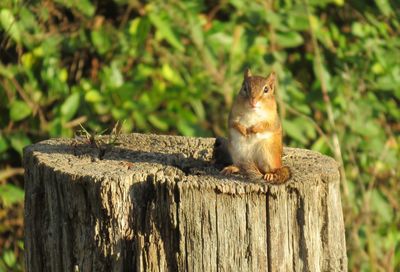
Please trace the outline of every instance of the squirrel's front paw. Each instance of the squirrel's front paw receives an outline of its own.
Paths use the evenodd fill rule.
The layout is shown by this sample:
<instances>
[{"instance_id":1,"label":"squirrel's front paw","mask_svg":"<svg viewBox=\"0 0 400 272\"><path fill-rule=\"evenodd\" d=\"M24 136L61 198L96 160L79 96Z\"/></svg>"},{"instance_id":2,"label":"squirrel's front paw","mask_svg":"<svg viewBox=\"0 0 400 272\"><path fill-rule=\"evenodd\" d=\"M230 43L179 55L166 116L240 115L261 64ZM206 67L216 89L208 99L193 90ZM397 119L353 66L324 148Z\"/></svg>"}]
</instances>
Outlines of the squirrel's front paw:
<instances>
[{"instance_id":1,"label":"squirrel's front paw","mask_svg":"<svg viewBox=\"0 0 400 272\"><path fill-rule=\"evenodd\" d=\"M246 133L249 134L254 134L258 133L262 131L262 128L260 124L255 124L257 125L253 125L247 128Z\"/></svg>"},{"instance_id":2,"label":"squirrel's front paw","mask_svg":"<svg viewBox=\"0 0 400 272\"><path fill-rule=\"evenodd\" d=\"M246 127L241 124L237 122L233 124L233 126L238 132L244 136L247 136L247 131Z\"/></svg>"},{"instance_id":3,"label":"squirrel's front paw","mask_svg":"<svg viewBox=\"0 0 400 272\"><path fill-rule=\"evenodd\" d=\"M266 122L260 122L247 128L247 134L252 134L261 133L267 130L269 126L270 125Z\"/></svg>"}]
</instances>

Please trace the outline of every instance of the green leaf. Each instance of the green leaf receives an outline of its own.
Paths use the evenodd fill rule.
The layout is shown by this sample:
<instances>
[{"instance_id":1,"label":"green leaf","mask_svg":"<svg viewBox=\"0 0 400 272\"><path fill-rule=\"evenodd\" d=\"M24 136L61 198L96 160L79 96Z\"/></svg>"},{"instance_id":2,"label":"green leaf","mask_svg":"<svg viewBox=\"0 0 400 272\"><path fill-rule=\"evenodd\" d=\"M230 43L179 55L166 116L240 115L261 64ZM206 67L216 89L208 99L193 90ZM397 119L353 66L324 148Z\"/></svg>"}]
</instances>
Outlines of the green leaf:
<instances>
[{"instance_id":1,"label":"green leaf","mask_svg":"<svg viewBox=\"0 0 400 272\"><path fill-rule=\"evenodd\" d=\"M28 69L32 69L31 68L34 62L34 58L32 53L26 53L21 56L21 62L24 67L24 68Z\"/></svg>"},{"instance_id":2,"label":"green leaf","mask_svg":"<svg viewBox=\"0 0 400 272\"><path fill-rule=\"evenodd\" d=\"M137 48L140 52L144 49L146 41L147 38L151 27L149 19L147 17L143 17L139 19L138 23L135 23L136 19L132 22L130 30L131 34L135 35L136 38Z\"/></svg>"},{"instance_id":3,"label":"green leaf","mask_svg":"<svg viewBox=\"0 0 400 272\"><path fill-rule=\"evenodd\" d=\"M81 0L74 2L76 3L76 7L84 14L89 17L94 15L95 11L95 8L92 3L88 0Z\"/></svg>"},{"instance_id":4,"label":"green leaf","mask_svg":"<svg viewBox=\"0 0 400 272\"><path fill-rule=\"evenodd\" d=\"M317 58L314 58L313 65L314 72L316 76L319 80L318 83L319 81L320 86L322 86L322 82L324 82L328 92L331 92L333 88L332 87L331 75L328 70L326 66L327 65L321 64L321 65L317 62Z\"/></svg>"},{"instance_id":5,"label":"green leaf","mask_svg":"<svg viewBox=\"0 0 400 272\"><path fill-rule=\"evenodd\" d=\"M304 41L302 36L297 32L291 31L293 32L278 32L276 33L276 37L277 43L281 46L285 48L290 48L300 46Z\"/></svg>"},{"instance_id":6,"label":"green leaf","mask_svg":"<svg viewBox=\"0 0 400 272\"><path fill-rule=\"evenodd\" d=\"M48 127L50 137L59 137L57 136L61 135L62 130L61 119L60 117L57 117L50 121L49 123L49 129Z\"/></svg>"},{"instance_id":7,"label":"green leaf","mask_svg":"<svg viewBox=\"0 0 400 272\"><path fill-rule=\"evenodd\" d=\"M167 80L179 86L181 86L183 85L183 81L179 74L176 70L172 69L170 65L166 63L164 64L163 65L161 71L162 76Z\"/></svg>"},{"instance_id":8,"label":"green leaf","mask_svg":"<svg viewBox=\"0 0 400 272\"><path fill-rule=\"evenodd\" d=\"M396 90L398 87L398 79L395 77L389 74L381 76L377 79L376 84L377 88L387 91Z\"/></svg>"},{"instance_id":9,"label":"green leaf","mask_svg":"<svg viewBox=\"0 0 400 272\"><path fill-rule=\"evenodd\" d=\"M0 201L5 207L9 207L14 204L23 202L24 198L24 190L14 185L5 183L7 184L0 185Z\"/></svg>"},{"instance_id":10,"label":"green leaf","mask_svg":"<svg viewBox=\"0 0 400 272\"><path fill-rule=\"evenodd\" d=\"M178 122L177 126L180 133L185 136L195 136L196 134L196 130L192 124L191 124L187 121L183 119L180 119Z\"/></svg>"},{"instance_id":11,"label":"green leaf","mask_svg":"<svg viewBox=\"0 0 400 272\"><path fill-rule=\"evenodd\" d=\"M1 153L7 150L8 148L8 143L6 139L3 135L0 134L0 153Z\"/></svg>"},{"instance_id":12,"label":"green leaf","mask_svg":"<svg viewBox=\"0 0 400 272\"><path fill-rule=\"evenodd\" d=\"M209 40L211 43L211 44L216 51L220 51L222 52L231 48L232 46L233 40L231 35L226 33L220 32L219 32L209 36Z\"/></svg>"},{"instance_id":13,"label":"green leaf","mask_svg":"<svg viewBox=\"0 0 400 272\"><path fill-rule=\"evenodd\" d=\"M24 242L19 240L20 241L17 241L18 248L21 248L19 249L24 250Z\"/></svg>"},{"instance_id":14,"label":"green leaf","mask_svg":"<svg viewBox=\"0 0 400 272\"><path fill-rule=\"evenodd\" d=\"M19 100L14 100L10 105L10 116L11 120L15 121L19 121L29 116L32 112L31 108L23 101Z\"/></svg>"},{"instance_id":15,"label":"green leaf","mask_svg":"<svg viewBox=\"0 0 400 272\"><path fill-rule=\"evenodd\" d=\"M61 106L61 112L64 121L69 121L75 114L76 113L80 103L80 97L79 93L74 93L70 95Z\"/></svg>"},{"instance_id":16,"label":"green leaf","mask_svg":"<svg viewBox=\"0 0 400 272\"><path fill-rule=\"evenodd\" d=\"M19 27L20 25L21 29L35 31L33 30L38 30L38 22L36 19L34 12L30 10L27 6L23 6L25 7L20 7L18 16L20 20L19 23ZM24 39L24 43L28 40L28 42L31 42L31 39L26 39ZM33 43L31 44L28 45L33 45Z\"/></svg>"},{"instance_id":17,"label":"green leaf","mask_svg":"<svg viewBox=\"0 0 400 272\"><path fill-rule=\"evenodd\" d=\"M22 132L20 133L12 134L9 139L10 139L10 143L14 150L16 150L22 157L23 149L24 147L31 144L31 142L29 138L23 133Z\"/></svg>"},{"instance_id":18,"label":"green leaf","mask_svg":"<svg viewBox=\"0 0 400 272\"><path fill-rule=\"evenodd\" d=\"M288 24L291 29L300 31L309 29L309 23L306 12L295 11L295 12L290 13L287 15L289 15L287 19Z\"/></svg>"},{"instance_id":19,"label":"green leaf","mask_svg":"<svg viewBox=\"0 0 400 272\"><path fill-rule=\"evenodd\" d=\"M296 126L296 124L290 121L284 120L283 121L283 129L289 136L303 144L307 144L307 140L305 136L303 135L302 130L300 127Z\"/></svg>"},{"instance_id":20,"label":"green leaf","mask_svg":"<svg viewBox=\"0 0 400 272\"><path fill-rule=\"evenodd\" d=\"M365 35L364 29L363 25L359 22L356 22L352 24L351 30L353 35L359 37L364 37Z\"/></svg>"},{"instance_id":21,"label":"green leaf","mask_svg":"<svg viewBox=\"0 0 400 272\"><path fill-rule=\"evenodd\" d=\"M167 131L169 127L167 122L164 121L164 120L153 114L151 114L150 116L149 114L148 120L153 126L162 131Z\"/></svg>"},{"instance_id":22,"label":"green leaf","mask_svg":"<svg viewBox=\"0 0 400 272\"><path fill-rule=\"evenodd\" d=\"M146 120L144 114L143 115L140 111L136 111L132 113L135 122L134 126L140 129L145 129L147 127Z\"/></svg>"},{"instance_id":23,"label":"green leaf","mask_svg":"<svg viewBox=\"0 0 400 272\"><path fill-rule=\"evenodd\" d=\"M202 101L198 99L192 99L191 98L190 103L194 111L199 119L200 120L204 120L206 116L204 107Z\"/></svg>"},{"instance_id":24,"label":"green leaf","mask_svg":"<svg viewBox=\"0 0 400 272\"><path fill-rule=\"evenodd\" d=\"M126 118L127 114L125 110L121 108L117 107L113 107L115 108L112 108L111 112L114 119L115 120L121 120Z\"/></svg>"},{"instance_id":25,"label":"green leaf","mask_svg":"<svg viewBox=\"0 0 400 272\"><path fill-rule=\"evenodd\" d=\"M245 6L246 6L245 2L241 0L230 0L229 3L233 5L235 7L236 7L237 10L245 10Z\"/></svg>"},{"instance_id":26,"label":"green leaf","mask_svg":"<svg viewBox=\"0 0 400 272\"><path fill-rule=\"evenodd\" d=\"M301 122L302 128L302 129L307 137L307 138L312 139L314 139L316 136L316 132L315 128L310 121L299 118L298 120L297 118L297 123ZM300 121L303 120L305 121Z\"/></svg>"},{"instance_id":27,"label":"green leaf","mask_svg":"<svg viewBox=\"0 0 400 272\"><path fill-rule=\"evenodd\" d=\"M94 106L95 113L98 115L103 115L108 114L111 110L111 105L103 103L96 103L92 106Z\"/></svg>"},{"instance_id":28,"label":"green leaf","mask_svg":"<svg viewBox=\"0 0 400 272\"><path fill-rule=\"evenodd\" d=\"M327 143L326 142L326 138L322 137L319 137L313 144L311 148L311 149L322 153L325 154L329 151L329 147Z\"/></svg>"},{"instance_id":29,"label":"green leaf","mask_svg":"<svg viewBox=\"0 0 400 272\"><path fill-rule=\"evenodd\" d=\"M103 72L102 81L106 84L109 89L113 90L122 86L124 82L124 79L122 74L117 63L114 60L109 67L104 67L102 72Z\"/></svg>"},{"instance_id":30,"label":"green leaf","mask_svg":"<svg viewBox=\"0 0 400 272\"><path fill-rule=\"evenodd\" d=\"M134 36L136 35L138 31L138 27L141 20L141 18L139 17L136 18L130 21L128 30L129 34L133 35Z\"/></svg>"},{"instance_id":31,"label":"green leaf","mask_svg":"<svg viewBox=\"0 0 400 272\"><path fill-rule=\"evenodd\" d=\"M101 30L96 30L91 32L91 38L92 42L96 49L100 54L104 54L109 51L109 50L111 46L111 42L108 36L106 31L103 29L99 29Z\"/></svg>"},{"instance_id":32,"label":"green leaf","mask_svg":"<svg viewBox=\"0 0 400 272\"><path fill-rule=\"evenodd\" d=\"M5 250L2 257L5 263L8 267L13 267L16 263L17 258L12 250Z\"/></svg>"},{"instance_id":33,"label":"green leaf","mask_svg":"<svg viewBox=\"0 0 400 272\"><path fill-rule=\"evenodd\" d=\"M142 17L141 19L140 17L140 22L139 22L136 35L137 35L138 42L141 44L144 43L145 40L150 30L150 26L151 27L149 19L146 17Z\"/></svg>"},{"instance_id":34,"label":"green leaf","mask_svg":"<svg viewBox=\"0 0 400 272\"><path fill-rule=\"evenodd\" d=\"M0 12L0 21L1 25L7 34L8 33L16 42L20 42L21 38L21 34L20 29L18 23L12 13L9 9L2 9Z\"/></svg>"},{"instance_id":35,"label":"green leaf","mask_svg":"<svg viewBox=\"0 0 400 272\"><path fill-rule=\"evenodd\" d=\"M72 1L68 0L56 0L56 2L61 4L69 8L75 8L79 11L83 13L85 15L89 17L94 15L95 9L91 2L88 0L76 0Z\"/></svg>"},{"instance_id":36,"label":"green leaf","mask_svg":"<svg viewBox=\"0 0 400 272\"><path fill-rule=\"evenodd\" d=\"M14 77L16 73L17 72L13 69L9 69L11 68L8 66L4 66L0 61L0 75L5 77L6 78L10 79Z\"/></svg>"},{"instance_id":37,"label":"green leaf","mask_svg":"<svg viewBox=\"0 0 400 272\"><path fill-rule=\"evenodd\" d=\"M375 2L379 9L385 16L389 16L391 15L393 11L390 4L388 0L375 0Z\"/></svg>"},{"instance_id":38,"label":"green leaf","mask_svg":"<svg viewBox=\"0 0 400 272\"><path fill-rule=\"evenodd\" d=\"M202 48L204 44L204 32L202 28L200 23L197 23L197 21L191 20L193 21L190 27L191 36L193 40L193 41L198 47Z\"/></svg>"},{"instance_id":39,"label":"green leaf","mask_svg":"<svg viewBox=\"0 0 400 272\"><path fill-rule=\"evenodd\" d=\"M266 13L266 21L272 26L277 29L280 30L284 28L288 29L287 28L282 22L282 19L281 15L277 13L272 11L273 10L268 10Z\"/></svg>"},{"instance_id":40,"label":"green leaf","mask_svg":"<svg viewBox=\"0 0 400 272\"><path fill-rule=\"evenodd\" d=\"M379 191L375 190L374 189L371 193L372 209L375 212L379 215L379 221L389 223L393 219L393 215L392 208L389 203L382 195Z\"/></svg>"},{"instance_id":41,"label":"green leaf","mask_svg":"<svg viewBox=\"0 0 400 272\"><path fill-rule=\"evenodd\" d=\"M179 51L182 52L184 51L184 47L177 37L175 33L172 29L170 25L170 21L166 21L156 14L152 13L148 15L151 22L156 28L157 30L163 38L165 38L168 42L169 43Z\"/></svg>"},{"instance_id":42,"label":"green leaf","mask_svg":"<svg viewBox=\"0 0 400 272\"><path fill-rule=\"evenodd\" d=\"M85 99L87 102L94 103L102 102L103 98L99 91L93 89L89 91L85 94Z\"/></svg>"}]
</instances>

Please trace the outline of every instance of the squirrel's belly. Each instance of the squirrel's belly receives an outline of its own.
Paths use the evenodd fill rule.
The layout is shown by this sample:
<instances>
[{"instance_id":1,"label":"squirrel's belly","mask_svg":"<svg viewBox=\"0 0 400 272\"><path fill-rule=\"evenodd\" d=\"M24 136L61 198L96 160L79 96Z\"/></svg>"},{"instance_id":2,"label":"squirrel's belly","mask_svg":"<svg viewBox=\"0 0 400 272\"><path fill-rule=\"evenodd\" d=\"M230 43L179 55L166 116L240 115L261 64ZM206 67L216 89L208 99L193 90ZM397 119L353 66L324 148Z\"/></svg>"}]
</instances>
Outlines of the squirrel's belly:
<instances>
[{"instance_id":1,"label":"squirrel's belly","mask_svg":"<svg viewBox=\"0 0 400 272\"><path fill-rule=\"evenodd\" d=\"M231 128L229 132L230 140L229 150L234 164L240 164L246 162L250 162L254 160L256 156L260 149L260 146L272 136L272 133L268 132L263 133L259 133L245 137L236 130Z\"/></svg>"},{"instance_id":2,"label":"squirrel's belly","mask_svg":"<svg viewBox=\"0 0 400 272\"><path fill-rule=\"evenodd\" d=\"M241 116L238 121L242 124L247 127L249 127L258 123L261 122L265 121L269 119L269 115L263 110L258 109L254 109Z\"/></svg>"}]
</instances>

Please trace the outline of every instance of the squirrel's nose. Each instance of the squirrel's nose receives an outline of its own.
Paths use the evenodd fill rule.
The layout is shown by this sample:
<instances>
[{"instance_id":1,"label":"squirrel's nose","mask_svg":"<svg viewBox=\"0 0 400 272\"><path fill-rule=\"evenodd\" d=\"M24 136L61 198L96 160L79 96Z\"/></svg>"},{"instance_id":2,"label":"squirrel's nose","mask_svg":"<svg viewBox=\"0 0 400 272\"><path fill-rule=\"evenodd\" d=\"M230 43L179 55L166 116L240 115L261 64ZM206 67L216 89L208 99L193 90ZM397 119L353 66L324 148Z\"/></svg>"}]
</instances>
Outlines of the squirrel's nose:
<instances>
[{"instance_id":1,"label":"squirrel's nose","mask_svg":"<svg viewBox=\"0 0 400 272\"><path fill-rule=\"evenodd\" d=\"M255 100L251 99L250 98L249 104L250 102L251 107L255 108L257 104L257 102Z\"/></svg>"}]
</instances>

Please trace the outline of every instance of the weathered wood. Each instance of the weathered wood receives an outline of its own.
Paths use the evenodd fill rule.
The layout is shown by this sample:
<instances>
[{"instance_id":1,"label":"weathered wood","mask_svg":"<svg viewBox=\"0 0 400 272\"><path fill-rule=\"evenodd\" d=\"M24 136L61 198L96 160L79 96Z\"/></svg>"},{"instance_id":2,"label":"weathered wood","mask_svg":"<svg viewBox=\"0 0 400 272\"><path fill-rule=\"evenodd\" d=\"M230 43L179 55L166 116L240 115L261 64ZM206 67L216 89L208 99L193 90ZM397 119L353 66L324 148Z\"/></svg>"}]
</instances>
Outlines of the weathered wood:
<instances>
[{"instance_id":1,"label":"weathered wood","mask_svg":"<svg viewBox=\"0 0 400 272\"><path fill-rule=\"evenodd\" d=\"M333 159L312 151L290 148L285 148L284 163L292 168L293 176L287 184L278 186L247 182L241 177L228 178L219 174L211 161L214 139L132 134L119 137L120 145L99 149L85 142L66 139L53 139L33 145L25 149L25 246L27 271L347 271L347 262L343 221L339 187L339 177L338 166Z\"/></svg>"}]
</instances>

